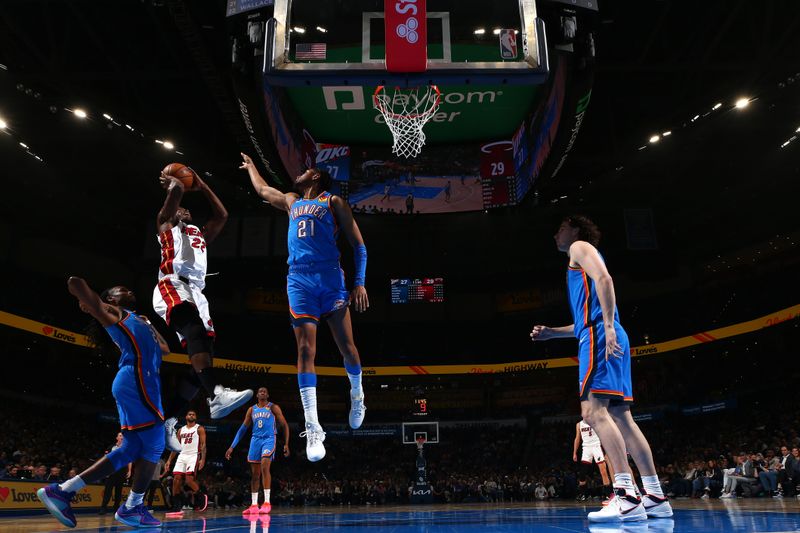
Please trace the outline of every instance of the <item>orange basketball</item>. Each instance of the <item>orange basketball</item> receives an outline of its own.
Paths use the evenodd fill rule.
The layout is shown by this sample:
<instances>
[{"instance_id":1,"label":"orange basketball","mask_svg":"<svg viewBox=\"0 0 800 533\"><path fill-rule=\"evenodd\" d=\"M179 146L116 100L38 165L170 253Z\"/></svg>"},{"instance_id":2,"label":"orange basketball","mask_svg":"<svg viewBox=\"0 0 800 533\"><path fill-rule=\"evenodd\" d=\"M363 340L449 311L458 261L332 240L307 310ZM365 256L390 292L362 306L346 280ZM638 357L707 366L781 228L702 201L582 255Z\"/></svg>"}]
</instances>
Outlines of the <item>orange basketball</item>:
<instances>
[{"instance_id":1,"label":"orange basketball","mask_svg":"<svg viewBox=\"0 0 800 533\"><path fill-rule=\"evenodd\" d=\"M166 174L179 180L187 189L192 187L194 182L194 174L188 167L180 163L171 163L163 169L164 174Z\"/></svg>"}]
</instances>

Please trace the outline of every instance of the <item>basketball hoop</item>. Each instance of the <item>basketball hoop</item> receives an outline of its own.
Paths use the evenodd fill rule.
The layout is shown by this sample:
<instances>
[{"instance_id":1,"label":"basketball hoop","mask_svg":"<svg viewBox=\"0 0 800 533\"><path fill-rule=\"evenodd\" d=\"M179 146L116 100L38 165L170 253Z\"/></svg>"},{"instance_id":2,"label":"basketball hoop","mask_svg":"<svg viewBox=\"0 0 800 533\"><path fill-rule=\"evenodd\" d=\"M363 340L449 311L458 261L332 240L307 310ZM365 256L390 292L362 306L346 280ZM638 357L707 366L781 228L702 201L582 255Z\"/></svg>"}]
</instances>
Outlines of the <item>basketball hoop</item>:
<instances>
[{"instance_id":1,"label":"basketball hoop","mask_svg":"<svg viewBox=\"0 0 800 533\"><path fill-rule=\"evenodd\" d=\"M420 435L416 437L416 442L418 450L419 451L423 449L423 447L427 440L425 436Z\"/></svg>"},{"instance_id":2,"label":"basketball hoop","mask_svg":"<svg viewBox=\"0 0 800 533\"><path fill-rule=\"evenodd\" d=\"M405 88L396 87L393 91L387 90L385 86L377 86L373 96L373 105L382 115L393 136L393 154L404 157L417 157L425 143L424 125L435 115L441 100L441 93L436 85Z\"/></svg>"}]
</instances>

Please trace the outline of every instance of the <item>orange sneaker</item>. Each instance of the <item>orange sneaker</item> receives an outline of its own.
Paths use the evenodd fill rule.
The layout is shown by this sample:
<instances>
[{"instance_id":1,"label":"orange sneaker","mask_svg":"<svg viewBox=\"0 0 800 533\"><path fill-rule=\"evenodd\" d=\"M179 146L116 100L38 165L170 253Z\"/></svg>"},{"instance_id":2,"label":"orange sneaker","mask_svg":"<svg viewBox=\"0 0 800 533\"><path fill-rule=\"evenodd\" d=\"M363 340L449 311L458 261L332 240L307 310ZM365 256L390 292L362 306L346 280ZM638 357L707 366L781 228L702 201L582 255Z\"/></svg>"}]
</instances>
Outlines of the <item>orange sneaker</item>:
<instances>
[{"instance_id":1,"label":"orange sneaker","mask_svg":"<svg viewBox=\"0 0 800 533\"><path fill-rule=\"evenodd\" d=\"M263 503L259 510L259 514L266 514L270 513L271 509L271 503L267 502Z\"/></svg>"},{"instance_id":2,"label":"orange sneaker","mask_svg":"<svg viewBox=\"0 0 800 533\"><path fill-rule=\"evenodd\" d=\"M259 513L259 506L255 504L249 507L242 512L243 517L244 516L253 515L258 515Z\"/></svg>"}]
</instances>

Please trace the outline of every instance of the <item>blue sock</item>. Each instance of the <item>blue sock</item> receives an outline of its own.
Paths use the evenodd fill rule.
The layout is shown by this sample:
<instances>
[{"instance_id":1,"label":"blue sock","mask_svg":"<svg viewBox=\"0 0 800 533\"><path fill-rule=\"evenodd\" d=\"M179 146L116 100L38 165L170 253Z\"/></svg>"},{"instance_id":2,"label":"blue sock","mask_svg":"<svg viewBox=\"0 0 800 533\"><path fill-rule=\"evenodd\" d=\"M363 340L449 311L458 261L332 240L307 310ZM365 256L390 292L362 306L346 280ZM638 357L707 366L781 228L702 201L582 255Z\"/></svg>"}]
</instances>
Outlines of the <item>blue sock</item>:
<instances>
[{"instance_id":1,"label":"blue sock","mask_svg":"<svg viewBox=\"0 0 800 533\"><path fill-rule=\"evenodd\" d=\"M300 388L312 387L316 387L317 383L317 375L314 373L298 373L298 384Z\"/></svg>"}]
</instances>

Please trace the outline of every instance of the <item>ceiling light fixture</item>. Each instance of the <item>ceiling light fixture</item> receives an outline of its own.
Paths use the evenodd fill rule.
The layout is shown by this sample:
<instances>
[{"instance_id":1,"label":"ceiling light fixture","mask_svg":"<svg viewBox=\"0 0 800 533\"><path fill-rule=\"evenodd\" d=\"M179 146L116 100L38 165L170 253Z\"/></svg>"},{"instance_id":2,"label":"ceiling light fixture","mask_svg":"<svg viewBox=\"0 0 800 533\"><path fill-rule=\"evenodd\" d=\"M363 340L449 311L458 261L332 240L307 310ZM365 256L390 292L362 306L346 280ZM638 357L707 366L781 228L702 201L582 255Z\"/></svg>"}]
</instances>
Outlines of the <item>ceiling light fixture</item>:
<instances>
[{"instance_id":1,"label":"ceiling light fixture","mask_svg":"<svg viewBox=\"0 0 800 533\"><path fill-rule=\"evenodd\" d=\"M77 108L73 110L73 114L77 117L83 119L87 118L87 114L85 110L78 108Z\"/></svg>"},{"instance_id":2,"label":"ceiling light fixture","mask_svg":"<svg viewBox=\"0 0 800 533\"><path fill-rule=\"evenodd\" d=\"M482 35L486 33L486 30L483 28L479 28L473 31L475 32L472 32L476 35Z\"/></svg>"},{"instance_id":3,"label":"ceiling light fixture","mask_svg":"<svg viewBox=\"0 0 800 533\"><path fill-rule=\"evenodd\" d=\"M738 99L735 103L735 107L738 109L743 109L747 107L751 101L747 98L743 97Z\"/></svg>"}]
</instances>

